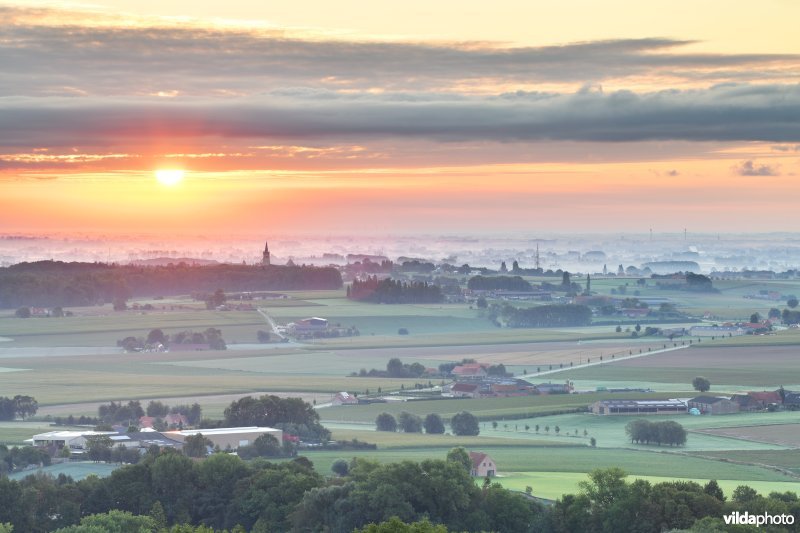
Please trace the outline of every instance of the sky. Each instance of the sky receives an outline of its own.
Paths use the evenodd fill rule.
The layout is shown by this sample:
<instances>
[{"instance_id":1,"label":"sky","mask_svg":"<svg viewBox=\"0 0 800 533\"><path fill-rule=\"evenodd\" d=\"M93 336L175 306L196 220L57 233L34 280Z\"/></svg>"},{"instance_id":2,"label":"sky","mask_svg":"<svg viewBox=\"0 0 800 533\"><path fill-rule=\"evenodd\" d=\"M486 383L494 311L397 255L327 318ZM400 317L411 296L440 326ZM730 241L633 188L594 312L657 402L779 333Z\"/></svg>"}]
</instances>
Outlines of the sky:
<instances>
[{"instance_id":1,"label":"sky","mask_svg":"<svg viewBox=\"0 0 800 533\"><path fill-rule=\"evenodd\" d=\"M291 2L110 0L76 3L28 1L0 5L0 232L47 233L79 231L175 234L341 234L646 232L760 232L792 230L800 167L800 3L793 0L729 1L462 0L385 2L296 0Z\"/></svg>"}]
</instances>

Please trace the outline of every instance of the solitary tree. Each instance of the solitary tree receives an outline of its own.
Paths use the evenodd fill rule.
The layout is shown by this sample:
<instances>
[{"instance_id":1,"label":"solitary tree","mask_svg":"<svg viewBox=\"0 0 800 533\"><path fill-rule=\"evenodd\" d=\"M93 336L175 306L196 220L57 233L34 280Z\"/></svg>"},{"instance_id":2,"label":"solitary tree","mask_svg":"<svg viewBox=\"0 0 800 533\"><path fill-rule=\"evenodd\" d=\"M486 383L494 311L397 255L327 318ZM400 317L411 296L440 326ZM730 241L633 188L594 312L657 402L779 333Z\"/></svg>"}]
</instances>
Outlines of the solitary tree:
<instances>
[{"instance_id":1,"label":"solitary tree","mask_svg":"<svg viewBox=\"0 0 800 533\"><path fill-rule=\"evenodd\" d=\"M451 427L454 434L461 436L476 436L480 432L478 419L473 415L466 411L462 411L461 413L454 415L451 421Z\"/></svg>"},{"instance_id":2,"label":"solitary tree","mask_svg":"<svg viewBox=\"0 0 800 533\"><path fill-rule=\"evenodd\" d=\"M376 419L376 430L381 431L395 432L397 429L397 422L394 416L386 412L385 412L378 415Z\"/></svg>"},{"instance_id":3,"label":"solitary tree","mask_svg":"<svg viewBox=\"0 0 800 533\"><path fill-rule=\"evenodd\" d=\"M696 376L692 381L692 385L694 389L700 392L705 392L709 390L711 385L710 382L707 378L700 376Z\"/></svg>"},{"instance_id":4,"label":"solitary tree","mask_svg":"<svg viewBox=\"0 0 800 533\"><path fill-rule=\"evenodd\" d=\"M425 432L431 434L443 434L445 430L444 424L441 418L438 414L433 413L426 416L424 423Z\"/></svg>"},{"instance_id":5,"label":"solitary tree","mask_svg":"<svg viewBox=\"0 0 800 533\"><path fill-rule=\"evenodd\" d=\"M793 296L787 300L787 305L791 308L795 309L798 305L798 298L797 298Z\"/></svg>"},{"instance_id":6,"label":"solitary tree","mask_svg":"<svg viewBox=\"0 0 800 533\"><path fill-rule=\"evenodd\" d=\"M332 463L331 469L334 473L341 477L343 477L347 475L349 471L349 465L347 461L343 459L338 459Z\"/></svg>"}]
</instances>

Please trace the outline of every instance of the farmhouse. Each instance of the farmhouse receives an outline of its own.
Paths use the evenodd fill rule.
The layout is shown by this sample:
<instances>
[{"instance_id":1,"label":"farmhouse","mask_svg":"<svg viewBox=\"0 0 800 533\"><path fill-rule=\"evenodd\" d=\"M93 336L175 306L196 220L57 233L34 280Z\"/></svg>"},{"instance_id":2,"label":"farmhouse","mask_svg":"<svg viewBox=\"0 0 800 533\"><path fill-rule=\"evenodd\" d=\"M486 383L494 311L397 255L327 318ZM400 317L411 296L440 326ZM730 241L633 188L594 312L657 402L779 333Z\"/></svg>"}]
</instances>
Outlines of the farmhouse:
<instances>
[{"instance_id":1,"label":"farmhouse","mask_svg":"<svg viewBox=\"0 0 800 533\"><path fill-rule=\"evenodd\" d=\"M791 392L787 391L784 398L783 403L784 407L791 410L795 410L800 409L800 392Z\"/></svg>"},{"instance_id":2,"label":"farmhouse","mask_svg":"<svg viewBox=\"0 0 800 533\"><path fill-rule=\"evenodd\" d=\"M573 385L569 382L564 383L543 383L535 385L536 391L540 394L570 394L573 390Z\"/></svg>"},{"instance_id":3,"label":"farmhouse","mask_svg":"<svg viewBox=\"0 0 800 533\"><path fill-rule=\"evenodd\" d=\"M487 365L479 363L471 363L455 366L451 372L454 376L461 377L484 377L488 375L486 371Z\"/></svg>"},{"instance_id":4,"label":"farmhouse","mask_svg":"<svg viewBox=\"0 0 800 533\"><path fill-rule=\"evenodd\" d=\"M497 475L497 470L496 465L492 458L483 452L469 452L469 456L472 462L471 475L474 476L486 477L487 476L492 477Z\"/></svg>"},{"instance_id":5,"label":"farmhouse","mask_svg":"<svg viewBox=\"0 0 800 533\"><path fill-rule=\"evenodd\" d=\"M702 337L723 336L739 336L747 334L749 332L746 328L738 326L692 326L689 331L690 336Z\"/></svg>"},{"instance_id":6,"label":"farmhouse","mask_svg":"<svg viewBox=\"0 0 800 533\"><path fill-rule=\"evenodd\" d=\"M221 449L230 449L234 450L241 446L251 445L258 437L264 434L269 434L273 436L281 443L284 436L282 430L268 427L254 427L217 428L176 431L163 432L164 436L177 441L184 442L187 437L196 435L200 433Z\"/></svg>"},{"instance_id":7,"label":"farmhouse","mask_svg":"<svg viewBox=\"0 0 800 533\"><path fill-rule=\"evenodd\" d=\"M312 317L299 320L288 325L289 330L296 333L307 333L327 330L328 326L328 320L320 317Z\"/></svg>"},{"instance_id":8,"label":"farmhouse","mask_svg":"<svg viewBox=\"0 0 800 533\"><path fill-rule=\"evenodd\" d=\"M347 392L339 392L332 397L331 403L336 406L343 405L357 405L359 402L358 398L352 395Z\"/></svg>"},{"instance_id":9,"label":"farmhouse","mask_svg":"<svg viewBox=\"0 0 800 533\"><path fill-rule=\"evenodd\" d=\"M739 404L727 398L721 397L699 396L689 400L688 404L689 408L695 408L699 410L701 414L730 414L740 412Z\"/></svg>"},{"instance_id":10,"label":"farmhouse","mask_svg":"<svg viewBox=\"0 0 800 533\"><path fill-rule=\"evenodd\" d=\"M602 415L648 415L673 414L683 414L687 412L687 407L685 403L678 400L669 399L671 400L603 400L595 402L591 406L591 410L593 414Z\"/></svg>"},{"instance_id":11,"label":"farmhouse","mask_svg":"<svg viewBox=\"0 0 800 533\"><path fill-rule=\"evenodd\" d=\"M739 405L740 411L758 411L766 409L770 404L781 405L781 398L779 393L775 391L764 391L760 392L750 392L746 394L735 394L730 399Z\"/></svg>"},{"instance_id":12,"label":"farmhouse","mask_svg":"<svg viewBox=\"0 0 800 533\"><path fill-rule=\"evenodd\" d=\"M480 383L456 383L451 386L450 391L451 395L455 397L461 397L476 398L480 396Z\"/></svg>"}]
</instances>

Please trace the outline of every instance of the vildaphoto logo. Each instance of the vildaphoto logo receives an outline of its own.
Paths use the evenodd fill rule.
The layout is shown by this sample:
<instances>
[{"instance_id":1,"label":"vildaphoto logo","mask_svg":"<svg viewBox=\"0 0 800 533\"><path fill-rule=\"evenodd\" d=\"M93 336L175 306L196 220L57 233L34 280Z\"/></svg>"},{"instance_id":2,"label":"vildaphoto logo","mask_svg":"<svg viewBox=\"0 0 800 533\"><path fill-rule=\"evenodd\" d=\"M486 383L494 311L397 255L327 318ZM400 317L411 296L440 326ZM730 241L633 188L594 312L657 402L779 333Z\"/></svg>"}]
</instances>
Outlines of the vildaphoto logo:
<instances>
[{"instance_id":1,"label":"vildaphoto logo","mask_svg":"<svg viewBox=\"0 0 800 533\"><path fill-rule=\"evenodd\" d=\"M726 525L755 525L758 527L765 525L793 525L795 522L795 516L787 514L771 515L767 513L759 514L752 514L746 511L743 513L737 511L723 516L724 521Z\"/></svg>"}]
</instances>

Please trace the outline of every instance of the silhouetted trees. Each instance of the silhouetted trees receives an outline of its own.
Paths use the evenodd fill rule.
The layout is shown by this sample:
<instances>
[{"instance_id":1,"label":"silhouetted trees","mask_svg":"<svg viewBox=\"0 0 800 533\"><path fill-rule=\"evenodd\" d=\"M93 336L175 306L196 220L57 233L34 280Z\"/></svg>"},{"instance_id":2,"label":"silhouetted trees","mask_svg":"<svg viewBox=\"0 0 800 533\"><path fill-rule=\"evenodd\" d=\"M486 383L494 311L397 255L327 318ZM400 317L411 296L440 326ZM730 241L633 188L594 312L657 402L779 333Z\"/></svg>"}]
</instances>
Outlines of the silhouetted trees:
<instances>
[{"instance_id":1,"label":"silhouetted trees","mask_svg":"<svg viewBox=\"0 0 800 533\"><path fill-rule=\"evenodd\" d=\"M222 287L229 291L316 289L337 289L342 287L341 273L334 267L288 266L210 265L198 266L183 264L160 266L142 266L50 261L25 262L0 269L0 308L14 308L22 306L52 307L57 306L82 306L114 302L122 304L131 297L146 297L203 292L212 293Z\"/></svg>"},{"instance_id":2,"label":"silhouetted trees","mask_svg":"<svg viewBox=\"0 0 800 533\"><path fill-rule=\"evenodd\" d=\"M482 276L478 275L469 279L467 286L470 290L501 290L529 292L534 290L531 284L519 276Z\"/></svg>"},{"instance_id":3,"label":"silhouetted trees","mask_svg":"<svg viewBox=\"0 0 800 533\"><path fill-rule=\"evenodd\" d=\"M38 403L36 399L30 396L24 395L17 395L12 398L6 397L0 397L0 420L13 420L18 416L23 419L36 414L38 407Z\"/></svg>"},{"instance_id":4,"label":"silhouetted trees","mask_svg":"<svg viewBox=\"0 0 800 533\"><path fill-rule=\"evenodd\" d=\"M355 300L377 303L399 304L404 303L437 303L443 301L444 297L439 286L422 282L405 282L397 280L387 279L379 280L376 275L362 281L354 280L348 291L348 298Z\"/></svg>"},{"instance_id":5,"label":"silhouetted trees","mask_svg":"<svg viewBox=\"0 0 800 533\"><path fill-rule=\"evenodd\" d=\"M517 308L507 305L500 310L508 326L513 328L528 327L584 326L590 324L592 315L591 310L588 306L571 304L553 304L527 308Z\"/></svg>"},{"instance_id":6,"label":"silhouetted trees","mask_svg":"<svg viewBox=\"0 0 800 533\"><path fill-rule=\"evenodd\" d=\"M686 443L687 434L684 428L678 423L674 421L667 421L653 422L642 419L638 419L632 421L627 424L625 430L632 443L649 444L655 444L660 445L664 444L681 446Z\"/></svg>"},{"instance_id":7,"label":"silhouetted trees","mask_svg":"<svg viewBox=\"0 0 800 533\"><path fill-rule=\"evenodd\" d=\"M319 423L319 416L313 406L299 398L282 398L272 395L265 395L258 398L247 396L233 402L225 409L223 427L257 426L275 427L306 440L316 440L324 442L330 439L330 432Z\"/></svg>"}]
</instances>

